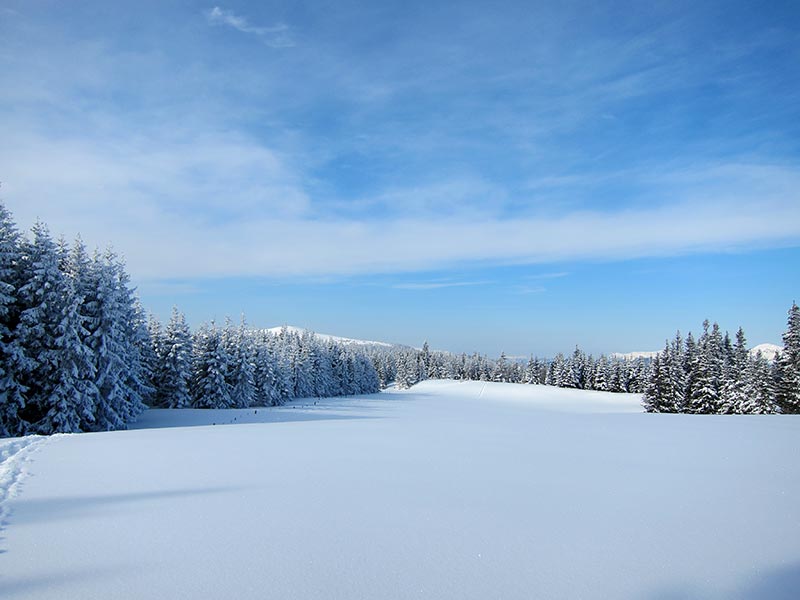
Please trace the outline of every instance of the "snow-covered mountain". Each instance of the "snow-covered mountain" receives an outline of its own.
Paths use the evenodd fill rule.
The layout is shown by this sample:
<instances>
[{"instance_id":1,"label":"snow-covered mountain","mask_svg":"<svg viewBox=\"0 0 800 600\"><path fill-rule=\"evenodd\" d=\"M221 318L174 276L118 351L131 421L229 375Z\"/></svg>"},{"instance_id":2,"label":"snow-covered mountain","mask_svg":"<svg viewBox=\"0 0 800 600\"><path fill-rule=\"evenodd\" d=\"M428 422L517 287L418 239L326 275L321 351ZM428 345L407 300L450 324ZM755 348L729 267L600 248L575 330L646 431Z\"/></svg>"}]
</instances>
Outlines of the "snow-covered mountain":
<instances>
[{"instance_id":1,"label":"snow-covered mountain","mask_svg":"<svg viewBox=\"0 0 800 600\"><path fill-rule=\"evenodd\" d=\"M634 360L640 358L649 359L653 359L660 352L656 351L633 351L635 352L623 353L612 353L612 357L627 360Z\"/></svg>"},{"instance_id":2,"label":"snow-covered mountain","mask_svg":"<svg viewBox=\"0 0 800 600\"><path fill-rule=\"evenodd\" d=\"M756 346L749 350L750 354L754 356L760 351L763 357L770 361L774 360L776 353L784 349L780 346L769 343L764 343ZM641 352L618 353L613 353L611 357L629 360L634 360L638 358L653 359L658 353L658 351L639 351Z\"/></svg>"},{"instance_id":3,"label":"snow-covered mountain","mask_svg":"<svg viewBox=\"0 0 800 600\"><path fill-rule=\"evenodd\" d=\"M375 346L387 348L391 348L399 345L378 341L362 340L349 338L314 332L310 332L317 338L323 341L327 341L331 340L341 344L361 346ZM277 335L283 330L300 335L309 330L292 326L279 326L266 329L271 333Z\"/></svg>"},{"instance_id":4,"label":"snow-covered mountain","mask_svg":"<svg viewBox=\"0 0 800 600\"><path fill-rule=\"evenodd\" d=\"M749 350L750 354L754 356L760 351L763 357L770 361L774 360L777 353L784 349L780 346L769 343L764 343L756 346Z\"/></svg>"}]
</instances>

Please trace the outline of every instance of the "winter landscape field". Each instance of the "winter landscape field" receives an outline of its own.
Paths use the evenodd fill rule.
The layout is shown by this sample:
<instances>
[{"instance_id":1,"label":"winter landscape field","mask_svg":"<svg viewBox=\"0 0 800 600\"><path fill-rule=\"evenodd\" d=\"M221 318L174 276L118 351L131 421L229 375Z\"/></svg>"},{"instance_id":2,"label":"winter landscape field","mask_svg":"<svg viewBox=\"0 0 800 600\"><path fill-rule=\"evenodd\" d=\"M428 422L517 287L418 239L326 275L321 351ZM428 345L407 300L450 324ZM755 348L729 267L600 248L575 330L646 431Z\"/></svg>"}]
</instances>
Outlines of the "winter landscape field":
<instances>
[{"instance_id":1,"label":"winter landscape field","mask_svg":"<svg viewBox=\"0 0 800 600\"><path fill-rule=\"evenodd\" d=\"M581 0L554 1L164 0L132 2L0 0L0 600L800 600L800 2Z\"/></svg>"},{"instance_id":2,"label":"winter landscape field","mask_svg":"<svg viewBox=\"0 0 800 600\"><path fill-rule=\"evenodd\" d=\"M549 598L720 599L795 598L800 582L800 417L759 415L708 416L642 413L641 396L484 382L425 381L412 388L359 397L294 401L282 407L233 410L147 410L130 431L2 439L0 593L2 598L277 598L330 599L349 598Z\"/></svg>"}]
</instances>

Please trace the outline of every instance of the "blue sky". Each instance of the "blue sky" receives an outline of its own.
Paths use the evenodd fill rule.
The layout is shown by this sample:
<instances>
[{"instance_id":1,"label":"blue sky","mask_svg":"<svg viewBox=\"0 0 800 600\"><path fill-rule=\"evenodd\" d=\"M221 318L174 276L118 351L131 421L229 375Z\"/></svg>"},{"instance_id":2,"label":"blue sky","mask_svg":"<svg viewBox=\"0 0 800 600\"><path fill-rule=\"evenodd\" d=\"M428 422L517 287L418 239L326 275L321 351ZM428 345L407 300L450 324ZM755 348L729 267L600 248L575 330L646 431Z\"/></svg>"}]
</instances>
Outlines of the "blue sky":
<instances>
[{"instance_id":1,"label":"blue sky","mask_svg":"<svg viewBox=\"0 0 800 600\"><path fill-rule=\"evenodd\" d=\"M177 303L193 323L246 312L252 325L297 324L330 333L413 344L462 351L552 354L578 344L595 353L655 349L676 329L697 331L706 316L732 330L742 324L752 343L779 341L788 307L800 294L800 9L796 2L614 3L580 2L437 3L325 2L49 2L0 0L0 177L3 199L24 228L41 216L56 233L81 234L90 246L112 243L125 256L145 305L164 318Z\"/></svg>"}]
</instances>

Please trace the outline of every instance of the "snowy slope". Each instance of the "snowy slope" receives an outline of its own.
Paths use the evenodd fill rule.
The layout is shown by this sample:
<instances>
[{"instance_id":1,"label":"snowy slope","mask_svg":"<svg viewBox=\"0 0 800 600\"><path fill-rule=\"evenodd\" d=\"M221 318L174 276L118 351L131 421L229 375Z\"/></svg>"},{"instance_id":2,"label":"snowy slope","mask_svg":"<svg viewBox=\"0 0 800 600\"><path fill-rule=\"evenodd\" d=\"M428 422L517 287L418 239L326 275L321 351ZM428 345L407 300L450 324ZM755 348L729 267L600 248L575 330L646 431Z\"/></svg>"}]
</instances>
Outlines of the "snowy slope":
<instances>
[{"instance_id":1,"label":"snowy slope","mask_svg":"<svg viewBox=\"0 0 800 600\"><path fill-rule=\"evenodd\" d=\"M347 345L370 346L376 346L390 348L397 345L384 342L363 340L348 338L312 332L314 336L323 341L332 340L339 343ZM283 326L281 327L275 327L267 329L270 333L277 335L284 329L292 333L301 334L308 330L292 326Z\"/></svg>"},{"instance_id":2,"label":"snowy slope","mask_svg":"<svg viewBox=\"0 0 800 600\"><path fill-rule=\"evenodd\" d=\"M11 513L0 536L0 597L5 599L212 598L263 599L535 599L795 598L800 577L800 462L800 419L789 416L707 416L643 414L637 397L543 387L473 382L426 382L411 389L358 398L299 402L284 408L230 411L149 411L136 431L60 436L38 443L35 454L15 459L28 440L7 441L17 495L4 502ZM31 474L21 480L19 464Z\"/></svg>"},{"instance_id":3,"label":"snowy slope","mask_svg":"<svg viewBox=\"0 0 800 600\"><path fill-rule=\"evenodd\" d=\"M749 350L750 354L754 356L760 351L763 357L768 360L773 361L777 353L782 351L783 347L774 344L768 343L764 343L756 346Z\"/></svg>"},{"instance_id":4,"label":"snowy slope","mask_svg":"<svg viewBox=\"0 0 800 600\"><path fill-rule=\"evenodd\" d=\"M634 360L640 358L649 359L653 359L660 352L656 351L633 351L635 352L623 353L612 353L612 358L618 358L626 360Z\"/></svg>"}]
</instances>

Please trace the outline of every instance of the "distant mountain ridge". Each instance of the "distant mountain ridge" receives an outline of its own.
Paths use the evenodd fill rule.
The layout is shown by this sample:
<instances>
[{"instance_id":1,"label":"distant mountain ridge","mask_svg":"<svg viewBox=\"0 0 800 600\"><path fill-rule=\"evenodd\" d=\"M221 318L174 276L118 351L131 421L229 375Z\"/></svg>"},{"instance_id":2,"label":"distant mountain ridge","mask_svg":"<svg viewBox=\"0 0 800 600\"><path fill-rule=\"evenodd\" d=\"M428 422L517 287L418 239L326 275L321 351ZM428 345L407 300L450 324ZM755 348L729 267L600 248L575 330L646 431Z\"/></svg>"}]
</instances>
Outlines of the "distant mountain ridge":
<instances>
[{"instance_id":1,"label":"distant mountain ridge","mask_svg":"<svg viewBox=\"0 0 800 600\"><path fill-rule=\"evenodd\" d=\"M756 346L749 350L749 353L754 356L760 351L763 357L770 361L774 360L777 353L783 351L783 347L779 346L775 344L768 343L764 343Z\"/></svg>"},{"instance_id":2,"label":"distant mountain ridge","mask_svg":"<svg viewBox=\"0 0 800 600\"><path fill-rule=\"evenodd\" d=\"M777 353L784 349L780 346L769 343L762 343L750 349L749 352L753 357L760 351L763 357L770 361L774 360ZM611 357L627 360L634 360L639 358L652 359L660 352L656 351L635 351L627 353L612 353Z\"/></svg>"},{"instance_id":3,"label":"distant mountain ridge","mask_svg":"<svg viewBox=\"0 0 800 600\"><path fill-rule=\"evenodd\" d=\"M322 341L327 341L331 340L344 345L348 345L370 347L368 346L385 348L402 347L400 344L395 344L379 341L363 340L344 337L327 334L319 333L307 329L286 325L276 327L268 328L267 331L276 335L280 334L283 330L300 335L307 332L313 335L318 339Z\"/></svg>"},{"instance_id":4,"label":"distant mountain ridge","mask_svg":"<svg viewBox=\"0 0 800 600\"><path fill-rule=\"evenodd\" d=\"M627 360L634 360L640 358L649 359L653 359L660 351L633 351L635 352L623 353L612 353L612 358L615 358Z\"/></svg>"}]
</instances>

